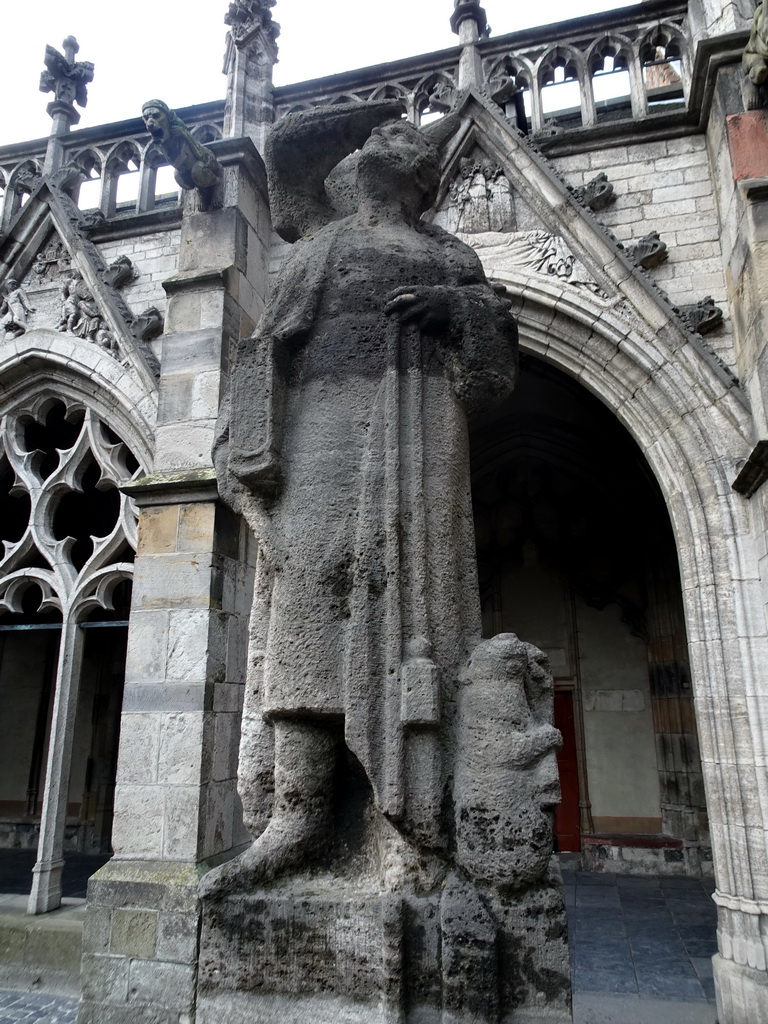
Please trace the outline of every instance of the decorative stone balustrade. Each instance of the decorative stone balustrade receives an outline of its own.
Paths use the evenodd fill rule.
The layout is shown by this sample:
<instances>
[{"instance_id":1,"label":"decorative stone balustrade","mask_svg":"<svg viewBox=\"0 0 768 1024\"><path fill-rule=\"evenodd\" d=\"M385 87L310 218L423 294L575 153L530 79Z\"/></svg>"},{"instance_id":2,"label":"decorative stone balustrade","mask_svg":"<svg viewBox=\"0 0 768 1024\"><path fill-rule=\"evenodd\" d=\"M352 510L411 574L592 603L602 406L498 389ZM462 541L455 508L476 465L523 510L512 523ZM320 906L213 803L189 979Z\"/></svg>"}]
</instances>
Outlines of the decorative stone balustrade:
<instances>
[{"instance_id":1,"label":"decorative stone balustrade","mask_svg":"<svg viewBox=\"0 0 768 1024\"><path fill-rule=\"evenodd\" d=\"M611 132L630 119L664 131L688 115L694 71L687 31L686 5L678 0L651 0L643 5L483 40L477 43L482 62L482 89L521 130L547 149L565 140L575 140L596 131ZM79 204L82 209L98 208L107 218L140 214L179 203L176 187L158 176L164 161L138 119L72 132L64 139L65 163L74 165L86 179L79 187ZM274 89L275 116L321 104L398 98L414 124L449 110L456 94L461 46L435 53ZM34 187L44 162L46 139L0 148L0 191L4 192L0 225L7 226ZM178 111L203 143L222 137L225 103L219 101ZM137 174L138 184L130 190L130 199L121 199L124 175Z\"/></svg>"}]
</instances>

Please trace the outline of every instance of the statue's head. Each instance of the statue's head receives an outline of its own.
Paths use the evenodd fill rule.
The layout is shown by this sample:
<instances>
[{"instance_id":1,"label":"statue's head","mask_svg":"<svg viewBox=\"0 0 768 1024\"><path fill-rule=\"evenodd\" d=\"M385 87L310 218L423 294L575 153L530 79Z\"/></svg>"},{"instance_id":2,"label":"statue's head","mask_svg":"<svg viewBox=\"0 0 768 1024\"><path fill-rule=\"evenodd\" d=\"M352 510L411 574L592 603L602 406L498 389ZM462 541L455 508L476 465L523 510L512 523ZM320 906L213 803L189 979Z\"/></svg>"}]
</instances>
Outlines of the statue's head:
<instances>
[{"instance_id":1,"label":"statue's head","mask_svg":"<svg viewBox=\"0 0 768 1024\"><path fill-rule=\"evenodd\" d=\"M409 197L418 216L431 206L436 196L440 181L439 153L425 135L405 120L399 120L373 129L360 152L357 163L358 190L365 194L372 194L382 198L402 199Z\"/></svg>"},{"instance_id":2,"label":"statue's head","mask_svg":"<svg viewBox=\"0 0 768 1024\"><path fill-rule=\"evenodd\" d=\"M175 120L175 115L163 101L156 99L152 99L143 104L142 111L142 118L147 129L155 142L161 143L169 137L171 128Z\"/></svg>"}]
</instances>

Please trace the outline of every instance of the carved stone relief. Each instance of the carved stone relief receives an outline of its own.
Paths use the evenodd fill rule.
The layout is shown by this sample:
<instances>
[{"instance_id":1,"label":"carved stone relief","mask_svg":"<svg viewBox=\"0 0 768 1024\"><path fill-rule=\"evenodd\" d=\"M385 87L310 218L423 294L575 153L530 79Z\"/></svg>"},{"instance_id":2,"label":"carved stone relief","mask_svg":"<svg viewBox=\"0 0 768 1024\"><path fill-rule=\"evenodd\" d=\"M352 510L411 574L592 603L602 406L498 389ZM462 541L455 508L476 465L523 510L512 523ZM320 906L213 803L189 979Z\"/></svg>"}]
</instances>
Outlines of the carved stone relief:
<instances>
[{"instance_id":1,"label":"carved stone relief","mask_svg":"<svg viewBox=\"0 0 768 1024\"><path fill-rule=\"evenodd\" d=\"M97 344L116 358L120 355L118 343L89 287L80 272L72 269L70 253L60 238L55 234L36 256L22 286L13 278L8 278L2 287L0 298L0 324L6 341L18 337L32 327L47 326ZM102 272L103 279L110 288L120 289L138 277L137 271L128 256L121 256ZM151 333L158 319L150 315L147 326ZM158 312L159 321L162 326L162 318Z\"/></svg>"},{"instance_id":2,"label":"carved stone relief","mask_svg":"<svg viewBox=\"0 0 768 1024\"><path fill-rule=\"evenodd\" d=\"M480 254L486 267L495 270L521 270L557 279L561 282L576 287L582 287L600 296L604 294L583 265L570 250L561 236L541 230L524 232L511 232L507 233L491 232L473 235L460 235L462 239Z\"/></svg>"},{"instance_id":3,"label":"carved stone relief","mask_svg":"<svg viewBox=\"0 0 768 1024\"><path fill-rule=\"evenodd\" d=\"M497 231L509 231L514 226L514 212L509 183L501 167L480 156L463 158L460 162L460 171L450 186L448 195L434 221L453 233L472 234L480 232Z\"/></svg>"}]
</instances>

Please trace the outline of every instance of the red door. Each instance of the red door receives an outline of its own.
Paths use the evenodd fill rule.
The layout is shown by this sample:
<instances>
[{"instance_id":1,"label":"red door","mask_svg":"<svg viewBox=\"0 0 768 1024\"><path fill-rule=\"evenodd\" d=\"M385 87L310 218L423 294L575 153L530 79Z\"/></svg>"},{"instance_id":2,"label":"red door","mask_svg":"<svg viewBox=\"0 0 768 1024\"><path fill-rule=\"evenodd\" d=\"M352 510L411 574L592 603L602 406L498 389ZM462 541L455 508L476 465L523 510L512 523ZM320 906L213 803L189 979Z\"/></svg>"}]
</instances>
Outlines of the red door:
<instances>
[{"instance_id":1,"label":"red door","mask_svg":"<svg viewBox=\"0 0 768 1024\"><path fill-rule=\"evenodd\" d=\"M557 757L562 797L561 802L555 812L555 826L556 844L558 852L577 852L581 851L580 830L579 791L573 698L573 692L569 690L555 691L554 712L554 725L561 731L563 738L563 746Z\"/></svg>"}]
</instances>

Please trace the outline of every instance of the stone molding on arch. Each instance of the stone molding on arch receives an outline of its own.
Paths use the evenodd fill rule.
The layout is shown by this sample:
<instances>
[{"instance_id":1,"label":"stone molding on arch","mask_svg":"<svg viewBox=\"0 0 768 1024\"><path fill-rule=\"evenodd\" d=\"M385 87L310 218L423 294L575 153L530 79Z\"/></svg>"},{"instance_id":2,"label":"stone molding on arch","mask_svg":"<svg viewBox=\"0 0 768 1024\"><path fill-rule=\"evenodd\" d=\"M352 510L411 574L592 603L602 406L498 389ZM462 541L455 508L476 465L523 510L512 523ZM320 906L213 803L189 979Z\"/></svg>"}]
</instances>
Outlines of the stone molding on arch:
<instances>
[{"instance_id":1,"label":"stone molding on arch","mask_svg":"<svg viewBox=\"0 0 768 1024\"><path fill-rule=\"evenodd\" d=\"M146 472L151 472L154 459L154 431L157 413L157 396L144 391L132 373L99 347L88 341L45 328L38 328L29 331L15 339L0 346L0 414L46 392L55 397L65 395L90 408L123 438Z\"/></svg>"}]
</instances>

